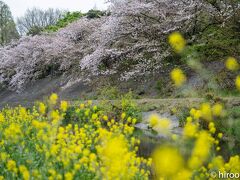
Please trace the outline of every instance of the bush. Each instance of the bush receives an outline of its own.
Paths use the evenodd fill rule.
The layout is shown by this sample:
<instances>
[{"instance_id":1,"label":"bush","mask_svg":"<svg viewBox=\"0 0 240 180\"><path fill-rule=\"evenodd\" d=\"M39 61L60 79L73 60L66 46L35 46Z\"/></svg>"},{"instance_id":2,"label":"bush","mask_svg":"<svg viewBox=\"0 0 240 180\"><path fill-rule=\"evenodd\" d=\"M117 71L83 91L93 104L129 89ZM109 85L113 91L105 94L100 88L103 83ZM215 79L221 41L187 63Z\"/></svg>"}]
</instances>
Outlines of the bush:
<instances>
[{"instance_id":1,"label":"bush","mask_svg":"<svg viewBox=\"0 0 240 180\"><path fill-rule=\"evenodd\" d=\"M97 10L91 9L93 10L90 10L85 14L87 18L91 19L96 18L100 18L101 16L105 16L106 14L106 12L104 11Z\"/></svg>"},{"instance_id":2,"label":"bush","mask_svg":"<svg viewBox=\"0 0 240 180\"><path fill-rule=\"evenodd\" d=\"M238 31L233 27L229 26L223 27L218 27L221 25L211 25L198 35L197 36L195 42L187 48L188 54L187 52L187 56L193 56L197 54L197 58L201 60L203 62L207 62L223 60L225 59L226 55L229 55L236 56L240 54L239 48L240 49L239 43L240 45L239 35Z\"/></svg>"},{"instance_id":3,"label":"bush","mask_svg":"<svg viewBox=\"0 0 240 180\"><path fill-rule=\"evenodd\" d=\"M121 94L119 90L116 86L112 86L109 85L105 86L101 88L100 87L97 91L97 95L98 99L103 100L115 100L120 98Z\"/></svg>"},{"instance_id":4,"label":"bush","mask_svg":"<svg viewBox=\"0 0 240 180\"><path fill-rule=\"evenodd\" d=\"M55 32L62 28L66 27L69 24L79 19L85 15L80 12L76 11L77 12L67 12L65 16L59 20L57 21L56 25L49 26L44 29L44 31L49 32Z\"/></svg>"},{"instance_id":5,"label":"bush","mask_svg":"<svg viewBox=\"0 0 240 180\"><path fill-rule=\"evenodd\" d=\"M106 14L106 12L105 11L95 10L90 10L86 13L85 14L78 11L72 12L67 12L64 17L57 21L56 25L52 25L45 28L44 31L49 32L55 32L62 28L66 27L69 24L85 16L90 19L96 18L100 18L101 16L105 16Z\"/></svg>"},{"instance_id":6,"label":"bush","mask_svg":"<svg viewBox=\"0 0 240 180\"><path fill-rule=\"evenodd\" d=\"M27 35L35 36L36 35L40 35L43 30L43 28L36 26L32 27L28 32Z\"/></svg>"}]
</instances>

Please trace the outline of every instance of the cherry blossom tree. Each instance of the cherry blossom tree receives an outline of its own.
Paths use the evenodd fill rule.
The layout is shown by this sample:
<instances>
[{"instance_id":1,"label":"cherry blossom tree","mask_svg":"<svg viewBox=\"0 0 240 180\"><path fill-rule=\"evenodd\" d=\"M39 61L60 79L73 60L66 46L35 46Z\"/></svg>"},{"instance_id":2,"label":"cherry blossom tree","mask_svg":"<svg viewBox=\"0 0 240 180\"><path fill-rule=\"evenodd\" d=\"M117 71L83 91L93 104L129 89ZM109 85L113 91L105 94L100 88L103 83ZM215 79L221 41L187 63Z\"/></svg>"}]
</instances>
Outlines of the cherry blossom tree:
<instances>
[{"instance_id":1,"label":"cherry blossom tree","mask_svg":"<svg viewBox=\"0 0 240 180\"><path fill-rule=\"evenodd\" d=\"M117 74L120 80L127 80L136 76L144 76L155 72L164 71L163 64L163 59L170 55L170 49L166 42L168 34L174 31L181 31L185 33L192 32L196 25L196 19L202 13L212 16L217 12L213 6L204 0L110 0L109 16L104 16L96 19L82 18L57 32L31 37L23 37L18 41L4 48L0 49L0 83L11 89L20 90L29 82L49 76L54 75L59 75L63 76L66 84L72 84L74 81L87 80L99 75L104 75Z\"/></svg>"}]
</instances>

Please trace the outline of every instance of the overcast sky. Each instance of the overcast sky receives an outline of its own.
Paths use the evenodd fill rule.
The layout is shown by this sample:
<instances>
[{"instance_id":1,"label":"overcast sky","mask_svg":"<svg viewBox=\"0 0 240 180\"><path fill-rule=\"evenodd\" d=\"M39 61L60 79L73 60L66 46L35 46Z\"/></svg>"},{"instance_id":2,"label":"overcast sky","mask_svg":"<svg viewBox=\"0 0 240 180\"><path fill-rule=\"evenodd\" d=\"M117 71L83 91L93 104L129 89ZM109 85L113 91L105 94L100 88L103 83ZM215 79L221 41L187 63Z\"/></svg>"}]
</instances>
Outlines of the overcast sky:
<instances>
[{"instance_id":1,"label":"overcast sky","mask_svg":"<svg viewBox=\"0 0 240 180\"><path fill-rule=\"evenodd\" d=\"M102 10L107 8L107 4L103 3L106 1L104 0L3 0L10 8L13 16L15 18L23 15L27 8L38 7L42 9L53 8L66 9L72 11L80 11L85 12L92 8L96 5L98 9Z\"/></svg>"}]
</instances>

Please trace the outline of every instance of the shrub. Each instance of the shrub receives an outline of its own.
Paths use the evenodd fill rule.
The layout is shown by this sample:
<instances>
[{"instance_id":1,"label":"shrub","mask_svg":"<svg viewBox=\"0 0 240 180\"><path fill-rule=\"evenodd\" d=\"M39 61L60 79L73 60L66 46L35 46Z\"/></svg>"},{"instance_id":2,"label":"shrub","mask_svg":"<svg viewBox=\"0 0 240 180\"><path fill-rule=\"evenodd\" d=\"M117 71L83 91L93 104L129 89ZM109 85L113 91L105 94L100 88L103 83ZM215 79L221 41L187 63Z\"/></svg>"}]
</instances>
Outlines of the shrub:
<instances>
[{"instance_id":1,"label":"shrub","mask_svg":"<svg viewBox=\"0 0 240 180\"><path fill-rule=\"evenodd\" d=\"M98 99L103 100L115 100L120 98L121 94L119 90L116 86L112 86L109 85L105 86L101 88L100 87L97 91L97 95Z\"/></svg>"},{"instance_id":2,"label":"shrub","mask_svg":"<svg viewBox=\"0 0 240 180\"><path fill-rule=\"evenodd\" d=\"M91 9L93 10L90 10L85 14L87 18L91 19L94 18L100 18L101 16L105 16L106 14L106 12L104 11L97 10Z\"/></svg>"},{"instance_id":3,"label":"shrub","mask_svg":"<svg viewBox=\"0 0 240 180\"><path fill-rule=\"evenodd\" d=\"M84 14L80 13L82 12L75 11L77 12L67 12L64 16L64 17L58 20L56 24L57 25L52 25L45 28L44 31L51 32L55 32L62 28L66 27L69 24L81 18L81 16L82 18Z\"/></svg>"}]
</instances>

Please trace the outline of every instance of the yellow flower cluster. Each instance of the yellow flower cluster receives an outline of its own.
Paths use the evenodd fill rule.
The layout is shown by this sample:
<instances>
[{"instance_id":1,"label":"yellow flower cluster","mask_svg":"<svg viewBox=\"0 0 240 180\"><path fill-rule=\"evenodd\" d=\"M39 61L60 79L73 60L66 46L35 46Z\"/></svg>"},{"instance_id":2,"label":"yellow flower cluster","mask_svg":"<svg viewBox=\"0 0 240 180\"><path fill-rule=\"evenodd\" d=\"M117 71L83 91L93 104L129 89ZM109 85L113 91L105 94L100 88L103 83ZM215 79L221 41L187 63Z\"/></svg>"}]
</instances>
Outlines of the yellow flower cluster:
<instances>
[{"instance_id":1,"label":"yellow flower cluster","mask_svg":"<svg viewBox=\"0 0 240 180\"><path fill-rule=\"evenodd\" d=\"M225 136L218 129L220 123L226 115L223 104L219 103L214 104L207 102L201 104L199 108L192 108L189 113L189 115L184 122L183 132L179 134L173 134L170 132L166 134L168 139L168 143L162 143L152 154L153 161L152 168L152 175L154 179L172 179L179 180L198 179L196 180L205 179L218 179L218 177L214 177L212 172L235 173L240 173L240 160L239 155L235 155L226 160L226 157L221 156L220 140ZM184 50L186 43L180 33L176 32L169 35L169 42L175 52L180 53ZM182 70L176 67L171 73L171 78L177 88L185 84L186 78ZM239 70L240 66L236 59L230 56L225 63L225 65L228 70L235 71ZM149 122L150 127L154 130L160 126L161 118L156 115L151 115ZM235 82L237 88L240 90L240 75L238 75ZM168 129L169 124L165 122L162 127ZM158 129L162 133L165 129ZM175 108L172 112L176 112Z\"/></svg>"},{"instance_id":2,"label":"yellow flower cluster","mask_svg":"<svg viewBox=\"0 0 240 180\"><path fill-rule=\"evenodd\" d=\"M145 171L145 169L143 168L139 169L136 167L140 167L141 164L143 167L147 165L147 160L144 159L139 157L136 157L136 149L133 151L129 151L129 145L126 139L123 135L117 135L119 136L114 135L110 132L105 131L105 133L103 129L103 132L101 132L102 145L97 148L97 151L99 155L101 161L100 162L100 167L101 177L108 179L121 179L128 180L134 179L135 175L139 173L139 175L145 179L148 179L149 173L149 171ZM135 144L134 139L132 141L133 145Z\"/></svg>"},{"instance_id":3,"label":"yellow flower cluster","mask_svg":"<svg viewBox=\"0 0 240 180\"><path fill-rule=\"evenodd\" d=\"M17 167L16 166L16 162L13 160L9 160L7 161L7 165L6 165L8 170L11 172L15 173L15 175L18 171Z\"/></svg>"},{"instance_id":4,"label":"yellow flower cluster","mask_svg":"<svg viewBox=\"0 0 240 180\"><path fill-rule=\"evenodd\" d=\"M134 126L138 119L130 117L124 112L119 117L115 119L108 116L97 106L93 106L91 101L74 108L74 110L68 112L69 103L65 101L58 102L58 98L57 94L52 94L49 99L47 105L41 102L35 107L28 109L23 107L11 108L5 108L0 113L0 165L1 169L0 174L0 179L22 179L26 180L33 179L64 179L68 180L89 178L90 179L148 179L150 173L151 159L145 159L136 155L140 141L133 136ZM73 117L69 120L65 117Z\"/></svg>"},{"instance_id":5,"label":"yellow flower cluster","mask_svg":"<svg viewBox=\"0 0 240 180\"><path fill-rule=\"evenodd\" d=\"M202 103L199 109L192 108L190 111L190 114L195 120L199 120L200 118L208 121L212 121L217 118L222 117L226 114L225 113L223 109L223 105L221 103L217 103L211 106L211 104L209 103Z\"/></svg>"},{"instance_id":6,"label":"yellow flower cluster","mask_svg":"<svg viewBox=\"0 0 240 180\"><path fill-rule=\"evenodd\" d=\"M223 157L216 154L220 149L219 142L223 135L222 133L217 132L215 124L215 117L219 117L223 116L224 112L223 106L221 104L217 103L211 106L209 103L203 103L198 110L194 108L190 110L190 116L186 118L186 123L183 129L183 133L180 135L176 135L174 136L170 134L168 135L173 137L177 136L177 138L172 138L172 142L168 142L167 144L164 144L155 150L152 155L153 161L153 166L152 164L154 178L159 179L174 179L178 180L195 179L211 179L211 171L217 172L234 173L239 173L240 167L240 159L238 155L230 157L229 161L225 162ZM155 115L150 118L150 126L154 127L158 124L159 118ZM209 127L205 129L200 126L207 122Z\"/></svg>"},{"instance_id":7,"label":"yellow flower cluster","mask_svg":"<svg viewBox=\"0 0 240 180\"><path fill-rule=\"evenodd\" d=\"M30 178L30 174L26 167L24 165L20 165L19 168L20 173L21 173L24 180L29 180Z\"/></svg>"}]
</instances>

